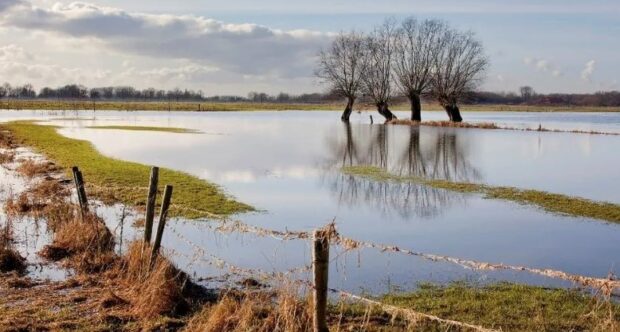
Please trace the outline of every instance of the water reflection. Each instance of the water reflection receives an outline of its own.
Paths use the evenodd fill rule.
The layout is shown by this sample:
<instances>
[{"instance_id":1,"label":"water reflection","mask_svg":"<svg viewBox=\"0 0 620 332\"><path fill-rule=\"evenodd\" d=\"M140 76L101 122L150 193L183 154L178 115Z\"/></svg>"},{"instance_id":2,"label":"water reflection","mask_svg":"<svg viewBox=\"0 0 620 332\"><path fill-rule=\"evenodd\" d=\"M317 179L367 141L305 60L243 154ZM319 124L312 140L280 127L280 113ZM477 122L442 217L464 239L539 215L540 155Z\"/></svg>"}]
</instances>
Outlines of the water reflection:
<instances>
[{"instance_id":1,"label":"water reflection","mask_svg":"<svg viewBox=\"0 0 620 332\"><path fill-rule=\"evenodd\" d=\"M352 124L342 124L343 135L335 135L331 133L327 138L328 154L326 165L333 168L360 165L377 167L394 174L435 179L466 182L477 182L482 180L482 174L469 160L469 153L467 137L460 138L458 131L439 128L426 128L398 126Z\"/></svg>"},{"instance_id":2,"label":"water reflection","mask_svg":"<svg viewBox=\"0 0 620 332\"><path fill-rule=\"evenodd\" d=\"M377 167L394 174L426 178L473 182L482 180L481 172L469 162L467 144L460 144L457 132L446 130L430 130L422 136L420 127L399 127L380 125L372 126L343 123L343 135L329 135L327 139L329 154L326 164L330 169L360 165ZM350 206L369 205L379 210L384 214L395 213L402 218L409 218L414 215L420 217L432 217L456 203L464 204L463 195L414 183L379 182L331 171L327 173L325 179L331 191L337 198L339 203Z\"/></svg>"}]
</instances>

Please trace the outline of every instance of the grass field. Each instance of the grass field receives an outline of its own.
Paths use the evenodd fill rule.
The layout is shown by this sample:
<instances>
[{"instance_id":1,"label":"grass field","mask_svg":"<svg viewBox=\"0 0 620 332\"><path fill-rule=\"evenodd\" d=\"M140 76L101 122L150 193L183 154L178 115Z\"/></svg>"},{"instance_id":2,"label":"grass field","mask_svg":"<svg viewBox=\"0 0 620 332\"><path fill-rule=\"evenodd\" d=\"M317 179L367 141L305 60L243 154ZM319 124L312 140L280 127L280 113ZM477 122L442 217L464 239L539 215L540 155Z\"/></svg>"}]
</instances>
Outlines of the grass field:
<instances>
[{"instance_id":1,"label":"grass field","mask_svg":"<svg viewBox=\"0 0 620 332\"><path fill-rule=\"evenodd\" d=\"M603 304L600 308L590 296L574 290L554 289L508 283L500 283L479 287L460 282L444 286L428 284L422 284L417 291L407 294L387 295L382 298L382 302L431 314L444 318L475 324L504 331L615 331L619 328L620 308L617 304Z\"/></svg>"},{"instance_id":2,"label":"grass field","mask_svg":"<svg viewBox=\"0 0 620 332\"><path fill-rule=\"evenodd\" d=\"M473 183L455 182L444 180L393 175L380 168L369 166L354 166L342 168L345 174L364 177L372 180L381 181L414 182L435 188L467 193L483 194L486 198L507 200L523 204L536 206L550 212L597 219L620 224L620 205L606 202L599 202L581 198L535 190L522 189L510 187L499 187Z\"/></svg>"},{"instance_id":3,"label":"grass field","mask_svg":"<svg viewBox=\"0 0 620 332\"><path fill-rule=\"evenodd\" d=\"M266 103L244 102L227 103L221 102L164 102L158 101L154 102L100 101L94 103L87 100L80 101L46 100L5 100L0 100L0 109L29 110L117 110L135 111L142 110L167 111L262 111L269 110L280 111L291 110L314 111L340 111L344 110L344 104L337 103L317 104L285 103ZM502 111L525 112L620 112L620 107L588 107L554 106L503 105L469 105L465 104L461 106L461 111ZM439 104L423 104L423 111L444 111ZM357 103L354 110L362 110L375 111L375 107L370 104ZM392 110L405 111L410 109L408 103L391 105Z\"/></svg>"},{"instance_id":4,"label":"grass field","mask_svg":"<svg viewBox=\"0 0 620 332\"><path fill-rule=\"evenodd\" d=\"M89 190L89 194L109 202L118 201L132 206L145 204L150 168L149 166L107 157L98 152L90 142L82 140L71 139L57 133L56 127L40 125L30 122L23 121L4 124L0 128L9 130L18 141L42 154L68 172L72 166L79 166L84 176ZM174 206L178 207L172 214L191 218L207 216L202 211L219 215L227 215L254 210L250 206L236 201L227 195L216 185L183 172L166 169L160 169L159 181L161 190L164 184L171 184L175 187L172 202Z\"/></svg>"}]
</instances>

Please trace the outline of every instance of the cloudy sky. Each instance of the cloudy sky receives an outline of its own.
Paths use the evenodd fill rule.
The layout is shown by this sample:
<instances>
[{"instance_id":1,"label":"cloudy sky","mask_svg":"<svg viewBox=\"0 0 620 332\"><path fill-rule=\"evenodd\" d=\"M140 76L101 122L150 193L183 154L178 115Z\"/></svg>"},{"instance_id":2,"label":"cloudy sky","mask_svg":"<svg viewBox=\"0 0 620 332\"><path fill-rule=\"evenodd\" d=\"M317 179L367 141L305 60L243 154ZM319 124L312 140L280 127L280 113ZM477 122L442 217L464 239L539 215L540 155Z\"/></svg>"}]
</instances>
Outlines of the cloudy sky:
<instances>
[{"instance_id":1,"label":"cloudy sky","mask_svg":"<svg viewBox=\"0 0 620 332\"><path fill-rule=\"evenodd\" d=\"M391 15L397 18L411 15L421 18L442 18L459 28L473 30L483 42L492 63L483 90L510 91L529 84L540 92L590 92L602 90L620 89L620 0L524 0L516 1L478 0L445 0L440 2L428 0L318 0L308 1L272 0L186 0L164 1L142 0L92 0L85 2L42 0L0 0L0 80L20 84L30 82L37 88L77 82L88 86L129 85L141 87L202 89L207 94L245 94L252 90L295 93L319 91L323 89L312 76L316 53L337 31L353 29L368 30Z\"/></svg>"}]
</instances>

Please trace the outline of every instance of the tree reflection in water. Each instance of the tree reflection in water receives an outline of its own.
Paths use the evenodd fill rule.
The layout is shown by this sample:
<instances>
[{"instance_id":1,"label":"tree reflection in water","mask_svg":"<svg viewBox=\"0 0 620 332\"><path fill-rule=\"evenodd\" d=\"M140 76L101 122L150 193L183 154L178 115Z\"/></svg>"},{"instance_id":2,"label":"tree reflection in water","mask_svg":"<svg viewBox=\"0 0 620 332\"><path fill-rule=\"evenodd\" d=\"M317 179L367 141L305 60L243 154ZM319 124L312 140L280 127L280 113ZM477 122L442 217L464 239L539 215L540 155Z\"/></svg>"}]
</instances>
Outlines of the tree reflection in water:
<instances>
[{"instance_id":1,"label":"tree reflection in water","mask_svg":"<svg viewBox=\"0 0 620 332\"><path fill-rule=\"evenodd\" d=\"M468 160L468 150L466 145L459 142L459 132L453 129L435 128L423 128L424 136L418 127L407 127L383 125L370 125L343 123L344 135L332 135L327 138L330 154L326 161L325 181L341 204L351 206L366 205L380 210L385 214L391 215L395 214L404 219L414 216L423 217L433 217L456 203L464 204L465 200L462 194L434 188L411 182L375 181L357 176L344 174L338 169L347 166L373 166L398 175L455 181L478 182L481 178L481 174Z\"/></svg>"}]
</instances>

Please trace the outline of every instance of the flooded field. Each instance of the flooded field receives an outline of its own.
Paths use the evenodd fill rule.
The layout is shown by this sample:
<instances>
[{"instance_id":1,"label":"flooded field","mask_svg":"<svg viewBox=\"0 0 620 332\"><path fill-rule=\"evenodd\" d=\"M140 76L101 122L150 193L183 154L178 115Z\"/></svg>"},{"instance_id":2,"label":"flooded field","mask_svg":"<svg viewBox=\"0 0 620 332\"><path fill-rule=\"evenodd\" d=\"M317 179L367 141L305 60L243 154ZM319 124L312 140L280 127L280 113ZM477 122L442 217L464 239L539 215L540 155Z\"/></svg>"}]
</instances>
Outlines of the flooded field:
<instances>
[{"instance_id":1,"label":"flooded field","mask_svg":"<svg viewBox=\"0 0 620 332\"><path fill-rule=\"evenodd\" d=\"M179 170L216 183L240 201L251 205L261 211L233 216L244 223L276 230L312 230L334 221L340 233L354 239L392 245L417 251L480 261L556 269L588 276L605 277L616 270L620 262L620 225L597 220L549 213L535 207L410 183L384 182L343 174L342 167L359 165L379 167L393 174L539 190L620 204L619 136L566 133L397 126L371 124L367 113L354 115L350 125L340 124L334 112L235 112L227 113L141 112L17 112L1 111L0 120L41 119L46 124L59 126L59 132L67 137L89 141L106 156ZM173 249L172 255L179 267L198 277L207 278L225 274L217 264L209 264L201 249L241 267L266 271L283 271L310 265L310 243L306 240L281 241L275 238L216 231L217 222L175 219L169 225L172 231L165 234L164 247ZM518 272L476 272L451 264L426 261L412 256L367 249L347 253L333 252L330 273L331 286L358 291L383 292L414 287L420 281L445 282L464 279L482 282L509 280L545 285L570 285L566 283ZM470 122L492 122L510 127L591 130L620 133L620 115L612 113L569 114L477 112L463 115ZM197 132L181 133L88 128L92 126L150 126L186 128ZM118 235L122 226L124 239L133 238L140 229L133 228L131 217L122 225L110 224ZM118 209L102 208L101 212L117 220ZM444 118L444 113L425 114L427 120Z\"/></svg>"}]
</instances>

